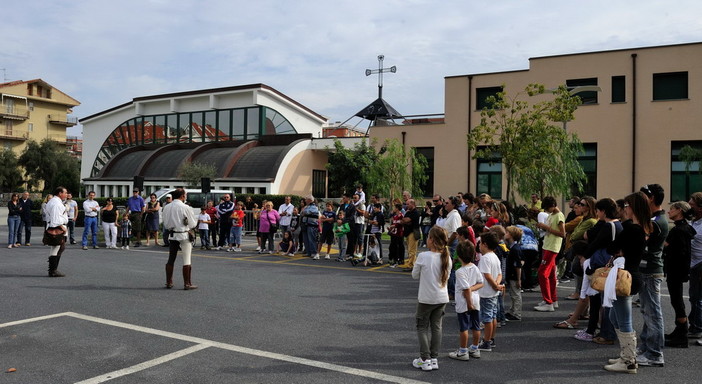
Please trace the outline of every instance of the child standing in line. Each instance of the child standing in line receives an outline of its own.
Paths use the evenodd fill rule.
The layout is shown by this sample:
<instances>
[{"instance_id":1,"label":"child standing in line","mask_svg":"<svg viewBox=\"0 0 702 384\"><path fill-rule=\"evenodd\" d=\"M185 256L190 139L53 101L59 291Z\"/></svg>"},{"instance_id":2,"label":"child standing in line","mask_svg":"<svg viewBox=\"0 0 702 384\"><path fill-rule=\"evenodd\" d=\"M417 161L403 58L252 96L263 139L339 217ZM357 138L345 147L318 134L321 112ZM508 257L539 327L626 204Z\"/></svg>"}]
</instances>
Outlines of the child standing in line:
<instances>
[{"instance_id":1,"label":"child standing in line","mask_svg":"<svg viewBox=\"0 0 702 384\"><path fill-rule=\"evenodd\" d=\"M201 242L201 250L204 249L210 250L209 237L209 226L212 222L211 217L206 213L207 207L203 206L198 216L198 229L200 234Z\"/></svg>"},{"instance_id":2,"label":"child standing in line","mask_svg":"<svg viewBox=\"0 0 702 384\"><path fill-rule=\"evenodd\" d=\"M346 254L347 244L347 235L350 231L350 227L348 223L344 221L344 212L341 210L339 210L336 222L333 227L333 232L337 240L339 249L339 255L336 261L341 262L345 261L344 256Z\"/></svg>"},{"instance_id":3,"label":"child standing in line","mask_svg":"<svg viewBox=\"0 0 702 384\"><path fill-rule=\"evenodd\" d=\"M510 226L506 228L505 241L509 248L509 251L506 263L506 277L508 293L511 300L510 310L505 315L506 319L512 321L520 321L522 313L521 275L523 262L520 243L523 233L521 229L515 226Z\"/></svg>"},{"instance_id":4,"label":"child standing in line","mask_svg":"<svg viewBox=\"0 0 702 384\"><path fill-rule=\"evenodd\" d=\"M122 218L118 225L119 229L119 237L121 245L121 249L129 250L129 245L131 234L131 223L127 214L123 214L119 216L123 217Z\"/></svg>"},{"instance_id":5,"label":"child standing in line","mask_svg":"<svg viewBox=\"0 0 702 384\"><path fill-rule=\"evenodd\" d=\"M243 228L245 215L243 202L239 201L236 204L234 209L231 214L230 219L232 222L232 226L230 232L230 241L229 248L226 250L229 252L241 252L241 239Z\"/></svg>"},{"instance_id":6,"label":"child standing in line","mask_svg":"<svg viewBox=\"0 0 702 384\"><path fill-rule=\"evenodd\" d=\"M484 286L479 290L480 300L480 317L481 321L484 325L483 340L479 345L480 351L491 351L494 344L494 338L497 325L498 299L498 294L504 290L504 285L498 283L502 280L501 265L495 251L499 246L497 236L491 232L485 232L480 237L480 246L481 256L479 268L484 278Z\"/></svg>"},{"instance_id":7,"label":"child standing in line","mask_svg":"<svg viewBox=\"0 0 702 384\"><path fill-rule=\"evenodd\" d=\"M419 279L418 300L416 312L416 325L420 348L420 357L411 362L413 366L424 371L439 370L438 357L442 336L442 323L445 307L449 301L447 285L451 267L451 259L447 248L448 238L446 231L439 227L434 227L429 231L428 244L429 251L420 253L417 257L412 270L412 278Z\"/></svg>"},{"instance_id":8,"label":"child standing in line","mask_svg":"<svg viewBox=\"0 0 702 384\"><path fill-rule=\"evenodd\" d=\"M500 284L504 284L506 276L506 272L507 258L509 253L509 249L504 240L506 233L505 229L501 224L496 224L489 228L489 231L493 233L497 236L499 246L494 251L498 258L501 266L502 280L497 282ZM500 292L498 296L498 312L497 317L498 327L506 326L506 313L504 305L504 292Z\"/></svg>"},{"instance_id":9,"label":"child standing in line","mask_svg":"<svg viewBox=\"0 0 702 384\"><path fill-rule=\"evenodd\" d=\"M389 228L389 234L391 238L389 249L389 262L391 268L395 268L400 265L404 264L404 254L405 252L403 239L404 227L402 223L403 219L402 208L402 204L395 204L393 208L393 215L391 224Z\"/></svg>"},{"instance_id":10,"label":"child standing in line","mask_svg":"<svg viewBox=\"0 0 702 384\"><path fill-rule=\"evenodd\" d=\"M456 272L455 298L459 327L459 350L449 353L449 357L454 359L467 361L470 358L480 358L480 351L478 348L480 337L480 320L479 316L480 304L480 299L478 290L483 287L483 277L478 268L473 262L475 258L475 248L470 241L459 241L456 251L457 256L462 265ZM468 343L469 339L468 330L472 332L472 345L468 348Z\"/></svg>"}]
</instances>

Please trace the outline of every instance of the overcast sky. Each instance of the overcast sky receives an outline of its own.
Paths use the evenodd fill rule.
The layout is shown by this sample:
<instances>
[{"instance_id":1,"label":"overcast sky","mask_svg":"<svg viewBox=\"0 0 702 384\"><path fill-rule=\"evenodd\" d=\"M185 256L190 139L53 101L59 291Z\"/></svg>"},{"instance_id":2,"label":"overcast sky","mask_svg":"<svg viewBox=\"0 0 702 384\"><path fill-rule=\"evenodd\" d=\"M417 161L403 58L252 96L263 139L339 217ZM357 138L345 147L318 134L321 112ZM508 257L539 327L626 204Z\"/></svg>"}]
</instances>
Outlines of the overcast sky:
<instances>
[{"instance_id":1,"label":"overcast sky","mask_svg":"<svg viewBox=\"0 0 702 384\"><path fill-rule=\"evenodd\" d=\"M365 69L378 69L377 55L385 55L384 67L397 66L397 73L384 75L383 97L403 115L443 113L444 76L527 69L529 57L702 41L702 2L698 0L665 1L651 0L532 1L376 0L277 1L269 0L89 0L55 1L8 1L2 7L3 19L0 25L0 65L8 81L40 78L83 103L73 112L79 119L145 95L259 83L265 83L333 121L344 121L377 97L377 76L364 76ZM75 127L68 134L80 134L80 127Z\"/></svg>"}]
</instances>

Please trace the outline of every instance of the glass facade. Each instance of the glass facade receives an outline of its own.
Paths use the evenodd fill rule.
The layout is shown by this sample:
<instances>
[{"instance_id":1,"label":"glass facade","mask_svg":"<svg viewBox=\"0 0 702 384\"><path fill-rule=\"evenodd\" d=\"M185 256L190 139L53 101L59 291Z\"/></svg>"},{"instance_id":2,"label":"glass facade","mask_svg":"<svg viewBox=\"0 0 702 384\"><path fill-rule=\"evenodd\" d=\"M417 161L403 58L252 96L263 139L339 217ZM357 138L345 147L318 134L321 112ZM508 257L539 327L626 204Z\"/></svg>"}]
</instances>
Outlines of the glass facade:
<instances>
[{"instance_id":1,"label":"glass facade","mask_svg":"<svg viewBox=\"0 0 702 384\"><path fill-rule=\"evenodd\" d=\"M271 108L260 106L254 107L188 112L143 116L135 117L124 122L114 129L102 145L92 167L91 177L95 177L109 160L123 149L139 145L153 145L183 143L198 143L254 140L263 135L296 134L294 126L281 114Z\"/></svg>"}]
</instances>

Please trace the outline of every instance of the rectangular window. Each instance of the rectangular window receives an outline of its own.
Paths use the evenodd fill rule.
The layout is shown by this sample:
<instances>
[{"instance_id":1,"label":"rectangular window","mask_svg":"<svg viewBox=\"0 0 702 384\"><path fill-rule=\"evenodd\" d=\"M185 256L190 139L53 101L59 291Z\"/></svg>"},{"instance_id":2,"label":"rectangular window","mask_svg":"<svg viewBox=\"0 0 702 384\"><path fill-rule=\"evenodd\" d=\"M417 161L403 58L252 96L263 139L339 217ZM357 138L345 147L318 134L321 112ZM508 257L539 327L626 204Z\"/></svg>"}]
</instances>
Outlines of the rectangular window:
<instances>
[{"instance_id":1,"label":"rectangular window","mask_svg":"<svg viewBox=\"0 0 702 384\"><path fill-rule=\"evenodd\" d=\"M663 73L653 74L653 100L671 100L688 99L688 72L672 72L670 73Z\"/></svg>"},{"instance_id":2,"label":"rectangular window","mask_svg":"<svg viewBox=\"0 0 702 384\"><path fill-rule=\"evenodd\" d=\"M255 188L253 187L246 187L246 193L249 194L255 194Z\"/></svg>"},{"instance_id":3,"label":"rectangular window","mask_svg":"<svg viewBox=\"0 0 702 384\"><path fill-rule=\"evenodd\" d=\"M427 177L426 181L420 187L423 193L423 197L430 197L434 195L433 191L434 181L434 147L417 147L415 149L417 156L421 155L426 159L427 163L427 167L424 172Z\"/></svg>"},{"instance_id":4,"label":"rectangular window","mask_svg":"<svg viewBox=\"0 0 702 384\"><path fill-rule=\"evenodd\" d=\"M487 98L491 96L495 96L496 98L498 92L503 92L503 86L497 86L499 87L494 87L476 88L476 110L481 110L485 108L489 108L493 105L487 102Z\"/></svg>"},{"instance_id":5,"label":"rectangular window","mask_svg":"<svg viewBox=\"0 0 702 384\"><path fill-rule=\"evenodd\" d=\"M698 191L702 191L702 168L699 166L702 161L702 141L673 141L671 144L671 181L670 196L671 202L682 200L686 202L691 194ZM686 160L684 154L691 153L691 158Z\"/></svg>"},{"instance_id":6,"label":"rectangular window","mask_svg":"<svg viewBox=\"0 0 702 384\"><path fill-rule=\"evenodd\" d=\"M29 102L28 107L29 107L29 111L34 111L34 104L33 102Z\"/></svg>"},{"instance_id":7,"label":"rectangular window","mask_svg":"<svg viewBox=\"0 0 702 384\"><path fill-rule=\"evenodd\" d=\"M33 132L33 123L28 123L28 132Z\"/></svg>"},{"instance_id":8,"label":"rectangular window","mask_svg":"<svg viewBox=\"0 0 702 384\"><path fill-rule=\"evenodd\" d=\"M267 188L265 187L259 187L259 194L266 194L267 192Z\"/></svg>"},{"instance_id":9,"label":"rectangular window","mask_svg":"<svg viewBox=\"0 0 702 384\"><path fill-rule=\"evenodd\" d=\"M477 158L477 187L476 191L478 195L485 193L489 194L492 198L501 199L502 187L502 169L501 156L498 152L494 152L489 158Z\"/></svg>"},{"instance_id":10,"label":"rectangular window","mask_svg":"<svg viewBox=\"0 0 702 384\"><path fill-rule=\"evenodd\" d=\"M582 91L578 92L576 87L591 86L598 86L598 78L583 78L581 79L574 79L566 80L566 85L568 89L572 91L574 90L577 92L573 94L580 97L582 101L582 105L589 105L598 103L598 98L597 91Z\"/></svg>"},{"instance_id":11,"label":"rectangular window","mask_svg":"<svg viewBox=\"0 0 702 384\"><path fill-rule=\"evenodd\" d=\"M591 196L595 198L597 190L597 143L583 143L584 151L578 155L578 161L583 169L586 177L582 184L582 189L578 190L574 185L571 189L572 195L579 196Z\"/></svg>"},{"instance_id":12,"label":"rectangular window","mask_svg":"<svg viewBox=\"0 0 702 384\"><path fill-rule=\"evenodd\" d=\"M242 194L242 187L234 187L234 193L238 195L238 194Z\"/></svg>"},{"instance_id":13,"label":"rectangular window","mask_svg":"<svg viewBox=\"0 0 702 384\"><path fill-rule=\"evenodd\" d=\"M625 86L625 76L612 76L611 102L614 103L625 102L625 93L626 95Z\"/></svg>"},{"instance_id":14,"label":"rectangular window","mask_svg":"<svg viewBox=\"0 0 702 384\"><path fill-rule=\"evenodd\" d=\"M313 170L312 179L312 193L315 198L326 197L327 183L326 170Z\"/></svg>"}]
</instances>

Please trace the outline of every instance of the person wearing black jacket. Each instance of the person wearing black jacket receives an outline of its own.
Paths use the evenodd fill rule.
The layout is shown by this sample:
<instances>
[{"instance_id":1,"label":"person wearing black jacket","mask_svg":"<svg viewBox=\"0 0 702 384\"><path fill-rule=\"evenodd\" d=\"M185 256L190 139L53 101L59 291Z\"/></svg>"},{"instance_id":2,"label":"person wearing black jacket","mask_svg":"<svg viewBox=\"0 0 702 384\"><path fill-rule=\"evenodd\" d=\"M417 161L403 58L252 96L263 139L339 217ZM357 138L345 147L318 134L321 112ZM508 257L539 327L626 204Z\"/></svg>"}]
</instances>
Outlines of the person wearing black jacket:
<instances>
[{"instance_id":1,"label":"person wearing black jacket","mask_svg":"<svg viewBox=\"0 0 702 384\"><path fill-rule=\"evenodd\" d=\"M33 204L28 192L24 192L19 200L21 206L20 219L21 219L20 226L18 233L18 242L22 244L22 231L24 227L25 240L24 243L28 247L32 241L30 241L32 225L32 214Z\"/></svg>"},{"instance_id":2,"label":"person wearing black jacket","mask_svg":"<svg viewBox=\"0 0 702 384\"><path fill-rule=\"evenodd\" d=\"M689 281L691 258L691 241L697 232L689 224L687 219L691 218L692 210L689 204L683 201L679 201L672 204L668 212L668 216L675 224L667 236L663 257L665 274L671 302L675 312L675 328L673 332L665 335L665 347L688 348L688 321L683 296L683 283Z\"/></svg>"}]
</instances>

